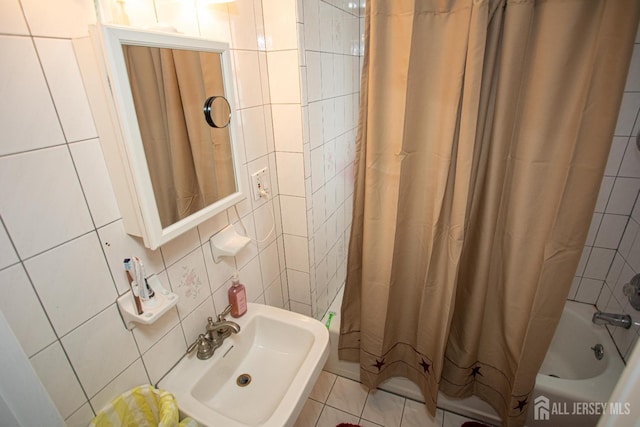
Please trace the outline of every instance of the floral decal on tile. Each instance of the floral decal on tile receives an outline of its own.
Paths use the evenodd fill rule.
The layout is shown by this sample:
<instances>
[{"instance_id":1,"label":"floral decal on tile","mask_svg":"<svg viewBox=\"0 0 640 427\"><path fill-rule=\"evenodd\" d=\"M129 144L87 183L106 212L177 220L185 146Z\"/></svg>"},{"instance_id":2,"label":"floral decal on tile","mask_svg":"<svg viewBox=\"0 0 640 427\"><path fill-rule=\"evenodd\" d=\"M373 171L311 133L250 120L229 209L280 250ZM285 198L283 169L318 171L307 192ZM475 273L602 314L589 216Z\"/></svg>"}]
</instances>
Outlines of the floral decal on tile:
<instances>
[{"instance_id":1,"label":"floral decal on tile","mask_svg":"<svg viewBox=\"0 0 640 427\"><path fill-rule=\"evenodd\" d=\"M180 288L182 294L187 298L196 299L202 290L203 284L196 271L195 268L187 266L181 266L182 272L180 284L178 287Z\"/></svg>"}]
</instances>

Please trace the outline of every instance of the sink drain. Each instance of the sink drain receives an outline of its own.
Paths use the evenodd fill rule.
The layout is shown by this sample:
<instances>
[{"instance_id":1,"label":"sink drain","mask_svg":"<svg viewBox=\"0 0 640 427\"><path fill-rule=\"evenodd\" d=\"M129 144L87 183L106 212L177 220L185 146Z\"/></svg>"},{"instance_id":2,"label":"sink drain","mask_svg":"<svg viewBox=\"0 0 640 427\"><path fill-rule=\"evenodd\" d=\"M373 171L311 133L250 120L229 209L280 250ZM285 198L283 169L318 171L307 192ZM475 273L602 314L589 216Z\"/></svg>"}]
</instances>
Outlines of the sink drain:
<instances>
[{"instance_id":1,"label":"sink drain","mask_svg":"<svg viewBox=\"0 0 640 427\"><path fill-rule=\"evenodd\" d=\"M250 384L251 380L251 376L250 375L245 373L238 376L236 381L237 385L241 387L245 387Z\"/></svg>"}]
</instances>

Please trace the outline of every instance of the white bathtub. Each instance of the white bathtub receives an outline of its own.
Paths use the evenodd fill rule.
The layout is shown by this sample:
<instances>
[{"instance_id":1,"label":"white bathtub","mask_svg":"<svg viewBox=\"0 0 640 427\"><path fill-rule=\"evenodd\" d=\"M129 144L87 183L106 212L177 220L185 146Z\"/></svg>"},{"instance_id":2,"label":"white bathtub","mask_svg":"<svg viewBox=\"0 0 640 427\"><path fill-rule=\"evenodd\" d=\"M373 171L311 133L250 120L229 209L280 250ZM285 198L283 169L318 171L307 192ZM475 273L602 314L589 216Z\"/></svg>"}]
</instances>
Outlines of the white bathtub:
<instances>
[{"instance_id":1,"label":"white bathtub","mask_svg":"<svg viewBox=\"0 0 640 427\"><path fill-rule=\"evenodd\" d=\"M526 426L563 427L584 427L595 426L600 415L574 415L576 410L591 411L594 407L574 405L574 402L608 402L609 397L624 367L613 342L605 327L593 324L590 319L596 309L591 305L567 301L562 317L537 378L533 395L533 399L543 396L549 399L549 410L558 410L550 415L548 420L536 421L533 415L533 404L529 405L530 409ZM359 381L359 364L338 360L337 352L340 320L341 291L329 308L329 312L335 312L329 327L331 351L324 369L335 374ZM441 393L438 397L438 407L496 425L500 425L500 419L489 405L475 396L463 399L449 398ZM418 387L406 378L394 377L381 384L379 388L419 401L425 401ZM601 343L604 348L604 358L597 360L591 347ZM328 312L323 321L327 322ZM567 411L568 415L560 414Z\"/></svg>"}]
</instances>

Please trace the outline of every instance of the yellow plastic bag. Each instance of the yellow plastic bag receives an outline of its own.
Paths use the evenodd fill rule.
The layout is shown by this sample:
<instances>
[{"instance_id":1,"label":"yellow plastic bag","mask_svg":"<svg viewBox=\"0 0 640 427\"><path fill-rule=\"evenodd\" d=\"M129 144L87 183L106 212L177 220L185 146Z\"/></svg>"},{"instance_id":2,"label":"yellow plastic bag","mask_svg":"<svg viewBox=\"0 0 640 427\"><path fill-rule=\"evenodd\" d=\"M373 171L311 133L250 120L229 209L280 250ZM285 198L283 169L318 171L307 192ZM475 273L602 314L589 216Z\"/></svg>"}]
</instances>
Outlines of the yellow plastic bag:
<instances>
[{"instance_id":1,"label":"yellow plastic bag","mask_svg":"<svg viewBox=\"0 0 640 427\"><path fill-rule=\"evenodd\" d=\"M159 390L147 384L132 389L113 400L94 418L88 427L196 427L200 425L189 417L179 421L179 412L176 400L172 394L164 390Z\"/></svg>"}]
</instances>

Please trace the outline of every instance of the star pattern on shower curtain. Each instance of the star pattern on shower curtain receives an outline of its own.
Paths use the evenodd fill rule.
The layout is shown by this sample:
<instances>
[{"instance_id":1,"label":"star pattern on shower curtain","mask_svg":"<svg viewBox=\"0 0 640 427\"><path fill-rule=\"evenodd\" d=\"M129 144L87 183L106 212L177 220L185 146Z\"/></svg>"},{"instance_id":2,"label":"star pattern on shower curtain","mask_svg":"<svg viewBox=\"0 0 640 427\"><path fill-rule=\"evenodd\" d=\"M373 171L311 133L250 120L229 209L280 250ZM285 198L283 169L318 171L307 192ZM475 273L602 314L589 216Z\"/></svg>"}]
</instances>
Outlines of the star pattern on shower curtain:
<instances>
[{"instance_id":1,"label":"star pattern on shower curtain","mask_svg":"<svg viewBox=\"0 0 640 427\"><path fill-rule=\"evenodd\" d=\"M520 400L518 400L518 404L512 409L519 409L521 413L522 412L524 408L528 403L528 400L526 396L524 399Z\"/></svg>"},{"instance_id":2,"label":"star pattern on shower curtain","mask_svg":"<svg viewBox=\"0 0 640 427\"><path fill-rule=\"evenodd\" d=\"M481 367L477 366L473 368L472 367L472 371L469 376L473 376L474 378L478 375L483 376L483 375L480 371Z\"/></svg>"},{"instance_id":3,"label":"star pattern on shower curtain","mask_svg":"<svg viewBox=\"0 0 640 427\"><path fill-rule=\"evenodd\" d=\"M384 358L381 359L383 360L376 359L376 363L371 366L375 366L378 370L379 373L383 365L385 365Z\"/></svg>"},{"instance_id":4,"label":"star pattern on shower curtain","mask_svg":"<svg viewBox=\"0 0 640 427\"><path fill-rule=\"evenodd\" d=\"M429 373L429 369L431 365L424 360L424 358L422 358L420 364L420 365L425 373Z\"/></svg>"}]
</instances>

